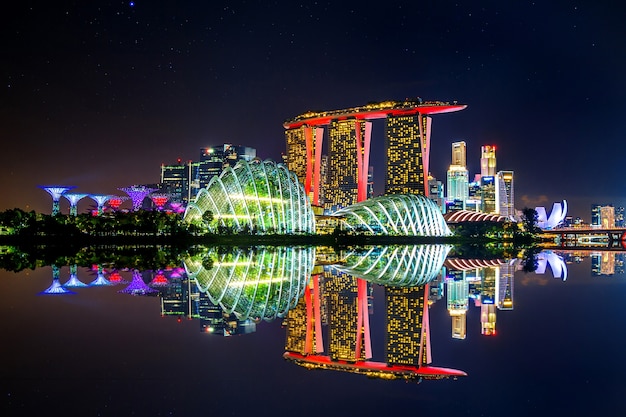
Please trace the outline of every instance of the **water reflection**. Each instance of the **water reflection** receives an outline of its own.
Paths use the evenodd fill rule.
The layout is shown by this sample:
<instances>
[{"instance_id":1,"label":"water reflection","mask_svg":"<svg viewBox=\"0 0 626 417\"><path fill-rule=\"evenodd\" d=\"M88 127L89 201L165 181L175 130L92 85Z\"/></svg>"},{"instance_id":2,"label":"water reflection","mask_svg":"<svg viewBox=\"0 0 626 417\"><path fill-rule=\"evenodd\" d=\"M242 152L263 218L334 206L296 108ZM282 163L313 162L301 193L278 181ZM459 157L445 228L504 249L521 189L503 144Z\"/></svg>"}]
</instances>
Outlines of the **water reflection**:
<instances>
[{"instance_id":1,"label":"water reflection","mask_svg":"<svg viewBox=\"0 0 626 417\"><path fill-rule=\"evenodd\" d=\"M185 257L181 267L147 270L118 268L114 265L97 264L86 270L96 276L87 287L88 276L81 277L76 263L69 266L69 279L61 285L61 267L52 264L52 284L40 294L74 294L71 290L90 291L90 287L124 285L116 292L138 296L158 296L162 315L198 320L200 331L214 335L229 336L256 332L259 321L281 319L286 333L283 356L289 361L306 368L347 372L387 379L401 379L415 381L466 375L460 370L433 366L436 347L431 345L430 307L437 302L444 302L450 319L450 336L454 339L466 340L468 332L479 331L482 336L497 336L497 316L513 310L515 305L515 271L522 269L522 258L485 260L449 257L451 247L444 245L371 247L358 250L336 251L330 248L298 247L206 249ZM549 274L565 282L568 276L568 265L590 257L593 275L609 275L623 272L624 252L550 250L536 254L537 274ZM468 328L467 317L470 309L479 309L480 328ZM384 319L372 320L374 305Z\"/></svg>"},{"instance_id":2,"label":"water reflection","mask_svg":"<svg viewBox=\"0 0 626 417\"><path fill-rule=\"evenodd\" d=\"M315 259L315 247L283 247L263 248L238 248L220 252L215 248L208 248L203 254L192 257L188 257L183 260L184 266L189 278L194 280L200 291L207 294L213 304L221 306L224 312L235 315L238 319L273 320L279 317L284 317L288 310L296 305L311 274Z\"/></svg>"}]
</instances>

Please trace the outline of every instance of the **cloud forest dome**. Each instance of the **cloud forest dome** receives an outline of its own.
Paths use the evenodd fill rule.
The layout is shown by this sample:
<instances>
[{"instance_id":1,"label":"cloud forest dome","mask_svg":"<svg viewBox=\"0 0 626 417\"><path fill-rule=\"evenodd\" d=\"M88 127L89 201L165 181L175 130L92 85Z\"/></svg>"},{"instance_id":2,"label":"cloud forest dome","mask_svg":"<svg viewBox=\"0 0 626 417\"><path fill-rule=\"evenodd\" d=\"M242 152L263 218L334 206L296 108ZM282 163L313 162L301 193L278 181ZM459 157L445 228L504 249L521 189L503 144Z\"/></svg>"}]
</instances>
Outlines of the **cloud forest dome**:
<instances>
[{"instance_id":1,"label":"cloud forest dome","mask_svg":"<svg viewBox=\"0 0 626 417\"><path fill-rule=\"evenodd\" d=\"M333 215L343 217L348 229L376 234L412 236L449 236L451 233L445 221L441 212L435 202L421 195L405 194L393 194L370 199L336 211Z\"/></svg>"},{"instance_id":2,"label":"cloud forest dome","mask_svg":"<svg viewBox=\"0 0 626 417\"><path fill-rule=\"evenodd\" d=\"M195 200L188 205L183 220L190 223L202 221L203 214L210 210L215 220L209 224L209 229L213 230L220 226L232 227L236 230L250 229L263 233L315 233L315 219L310 203L295 173L291 172L282 164L277 164L270 160L255 160L248 162L241 160L233 168L228 167L217 177L212 178L206 189L201 189Z\"/></svg>"},{"instance_id":3,"label":"cloud forest dome","mask_svg":"<svg viewBox=\"0 0 626 417\"><path fill-rule=\"evenodd\" d=\"M362 278L370 282L387 286L398 286L402 287L423 285L435 279L439 274L450 249L451 245L411 245L409 246L396 246L374 247L370 248L366 251L353 251L342 257L342 264L332 265L332 268L344 273Z\"/></svg>"},{"instance_id":4,"label":"cloud forest dome","mask_svg":"<svg viewBox=\"0 0 626 417\"><path fill-rule=\"evenodd\" d=\"M315 247L277 247L249 249L235 248L231 251L220 254L214 247L199 256L184 259L184 266L189 278L195 280L199 290L206 293L211 301L228 313L234 313L238 318L270 321L285 316L288 311L295 306L302 295L311 275L315 259Z\"/></svg>"}]
</instances>

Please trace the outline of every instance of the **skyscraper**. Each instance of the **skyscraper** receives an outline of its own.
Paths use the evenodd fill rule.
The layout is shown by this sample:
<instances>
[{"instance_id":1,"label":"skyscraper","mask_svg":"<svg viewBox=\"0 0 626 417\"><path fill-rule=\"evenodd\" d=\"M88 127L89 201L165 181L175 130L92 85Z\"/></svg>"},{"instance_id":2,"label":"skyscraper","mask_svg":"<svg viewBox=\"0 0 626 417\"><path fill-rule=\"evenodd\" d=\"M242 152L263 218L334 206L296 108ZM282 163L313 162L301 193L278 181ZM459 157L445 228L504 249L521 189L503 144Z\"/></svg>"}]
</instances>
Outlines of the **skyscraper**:
<instances>
[{"instance_id":1,"label":"skyscraper","mask_svg":"<svg viewBox=\"0 0 626 417\"><path fill-rule=\"evenodd\" d=\"M163 164L161 166L161 171L160 182L162 186L161 191L168 194L172 202L181 202L187 204L191 197L190 190L191 167L193 162L184 163L179 159L176 164L167 165Z\"/></svg>"},{"instance_id":2,"label":"skyscraper","mask_svg":"<svg viewBox=\"0 0 626 417\"><path fill-rule=\"evenodd\" d=\"M465 203L469 195L469 190L468 171L464 166L456 165L451 165L447 173L447 194L446 201L452 201L459 200Z\"/></svg>"},{"instance_id":3,"label":"skyscraper","mask_svg":"<svg viewBox=\"0 0 626 417\"><path fill-rule=\"evenodd\" d=\"M466 167L466 144L464 141L452 142L452 154L451 165Z\"/></svg>"},{"instance_id":4,"label":"skyscraper","mask_svg":"<svg viewBox=\"0 0 626 417\"><path fill-rule=\"evenodd\" d=\"M329 185L326 195L326 207L334 209L348 206L366 199L368 166L369 166L369 140L371 129L371 122L350 119L346 120L331 120L329 130Z\"/></svg>"},{"instance_id":5,"label":"skyscraper","mask_svg":"<svg viewBox=\"0 0 626 417\"><path fill-rule=\"evenodd\" d=\"M480 162L481 168L481 176L484 177L486 176L495 177L496 173L496 147L492 145L486 145L481 147L481 158Z\"/></svg>"},{"instance_id":6,"label":"skyscraper","mask_svg":"<svg viewBox=\"0 0 626 417\"><path fill-rule=\"evenodd\" d=\"M385 135L386 143L387 171L385 185L385 194L419 194L428 196L428 169L430 145L430 136L431 118L420 113L406 116L389 116L386 120L386 131Z\"/></svg>"},{"instance_id":7,"label":"skyscraper","mask_svg":"<svg viewBox=\"0 0 626 417\"><path fill-rule=\"evenodd\" d=\"M212 177L220 175L225 166L233 166L241 159L248 162L256 157L256 149L239 145L226 144L200 149L200 158L195 179L197 180L199 188L206 188Z\"/></svg>"},{"instance_id":8,"label":"skyscraper","mask_svg":"<svg viewBox=\"0 0 626 417\"><path fill-rule=\"evenodd\" d=\"M496 178L496 213L502 216L509 217L513 217L515 213L514 202L514 181L513 183L514 176L513 171L498 171Z\"/></svg>"}]
</instances>

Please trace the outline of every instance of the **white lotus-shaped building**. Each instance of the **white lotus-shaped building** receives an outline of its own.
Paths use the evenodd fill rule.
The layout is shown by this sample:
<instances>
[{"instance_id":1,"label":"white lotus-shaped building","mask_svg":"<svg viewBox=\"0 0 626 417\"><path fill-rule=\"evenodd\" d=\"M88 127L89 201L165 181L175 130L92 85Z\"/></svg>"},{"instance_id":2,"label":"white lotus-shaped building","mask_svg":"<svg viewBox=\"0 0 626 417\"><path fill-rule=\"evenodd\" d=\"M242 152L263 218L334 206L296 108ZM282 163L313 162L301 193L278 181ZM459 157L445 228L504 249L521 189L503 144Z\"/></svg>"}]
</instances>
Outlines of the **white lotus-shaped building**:
<instances>
[{"instance_id":1,"label":"white lotus-shaped building","mask_svg":"<svg viewBox=\"0 0 626 417\"><path fill-rule=\"evenodd\" d=\"M537 221L537 227L546 230L552 229L561 223L562 223L566 216L567 212L567 203L565 199L561 202L554 202L552 210L549 216L547 215L545 207L535 207L538 216Z\"/></svg>"},{"instance_id":2,"label":"white lotus-shaped building","mask_svg":"<svg viewBox=\"0 0 626 417\"><path fill-rule=\"evenodd\" d=\"M407 194L391 194L367 200L336 211L332 215L343 217L346 227L351 230L362 231L378 235L427 236L447 236L451 234L442 214L435 202L421 195Z\"/></svg>"},{"instance_id":3,"label":"white lotus-shaped building","mask_svg":"<svg viewBox=\"0 0 626 417\"><path fill-rule=\"evenodd\" d=\"M310 203L295 173L291 172L283 165L269 160L248 162L240 160L234 168L228 167L217 177L213 177L206 188L200 190L195 200L188 205L183 220L190 223L201 222L204 212L209 211L213 214L213 221L208 223L209 230L214 231L220 226L230 227L235 231L247 230L263 233L289 234L294 233L315 233L315 219Z\"/></svg>"}]
</instances>

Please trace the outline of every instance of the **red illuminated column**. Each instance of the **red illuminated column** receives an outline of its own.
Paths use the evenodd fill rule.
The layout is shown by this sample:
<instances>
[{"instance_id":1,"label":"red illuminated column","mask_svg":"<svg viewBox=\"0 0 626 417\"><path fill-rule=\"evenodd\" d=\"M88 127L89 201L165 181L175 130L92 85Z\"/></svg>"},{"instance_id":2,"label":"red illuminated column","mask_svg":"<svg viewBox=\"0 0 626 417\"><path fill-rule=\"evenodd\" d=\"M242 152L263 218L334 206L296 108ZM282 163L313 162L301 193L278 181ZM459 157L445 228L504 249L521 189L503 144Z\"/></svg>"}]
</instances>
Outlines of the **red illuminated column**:
<instances>
[{"instance_id":1,"label":"red illuminated column","mask_svg":"<svg viewBox=\"0 0 626 417\"><path fill-rule=\"evenodd\" d=\"M421 142L420 144L422 153L423 172L424 184L424 194L427 198L429 195L428 179L429 171L429 163L430 141L432 118L426 115L419 114L419 127Z\"/></svg>"},{"instance_id":2,"label":"red illuminated column","mask_svg":"<svg viewBox=\"0 0 626 417\"><path fill-rule=\"evenodd\" d=\"M313 200L312 204L319 205L320 181L321 161L322 149L323 131L324 131L322 127L317 127L315 131L315 140L314 153L315 157L313 178L314 182L314 191Z\"/></svg>"},{"instance_id":3,"label":"red illuminated column","mask_svg":"<svg viewBox=\"0 0 626 417\"><path fill-rule=\"evenodd\" d=\"M362 343L364 344L365 352L365 358L360 358L358 359L365 360L372 358L372 353L370 331L368 310L367 301L367 282L363 279L357 278L357 335L356 346L355 348L356 352L355 358L360 355Z\"/></svg>"},{"instance_id":4,"label":"red illuminated column","mask_svg":"<svg viewBox=\"0 0 626 417\"><path fill-rule=\"evenodd\" d=\"M312 155L313 155L313 149L312 127L308 126L304 126L305 145L306 151L306 168L305 181L304 186L306 195L310 197L313 172L313 168L314 162Z\"/></svg>"},{"instance_id":5,"label":"red illuminated column","mask_svg":"<svg viewBox=\"0 0 626 417\"><path fill-rule=\"evenodd\" d=\"M324 347L322 330L321 311L321 304L319 288L319 279L320 275L318 274L312 276L314 296L313 305L314 309L315 331L316 348L315 351L317 353L324 353Z\"/></svg>"},{"instance_id":6,"label":"red illuminated column","mask_svg":"<svg viewBox=\"0 0 626 417\"><path fill-rule=\"evenodd\" d=\"M367 179L369 163L369 159L371 136L372 123L368 121L363 121L357 120L355 123L356 142L357 154L357 202L365 201L367 198ZM365 130L363 139L361 136L361 123L365 123Z\"/></svg>"}]
</instances>

